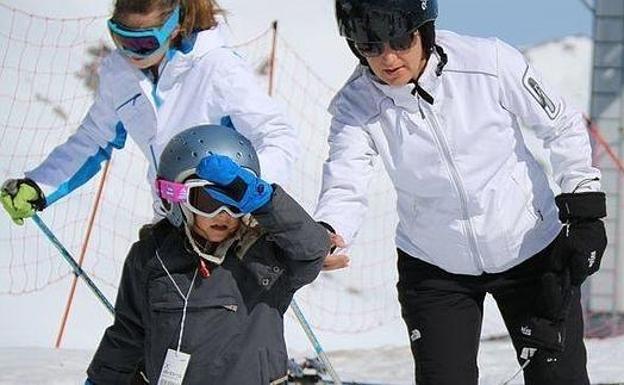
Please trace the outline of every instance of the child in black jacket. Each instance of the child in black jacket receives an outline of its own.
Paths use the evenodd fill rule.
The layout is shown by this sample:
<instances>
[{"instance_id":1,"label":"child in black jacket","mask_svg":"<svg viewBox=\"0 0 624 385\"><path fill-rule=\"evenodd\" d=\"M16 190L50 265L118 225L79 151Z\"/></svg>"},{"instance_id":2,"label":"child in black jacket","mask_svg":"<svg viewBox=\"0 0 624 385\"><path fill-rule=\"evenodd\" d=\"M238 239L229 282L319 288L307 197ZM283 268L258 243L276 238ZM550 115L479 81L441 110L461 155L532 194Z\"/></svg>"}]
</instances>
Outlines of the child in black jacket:
<instances>
[{"instance_id":1,"label":"child in black jacket","mask_svg":"<svg viewBox=\"0 0 624 385\"><path fill-rule=\"evenodd\" d=\"M168 217L152 227L147 236L134 244L125 263L117 298L115 323L107 329L88 370L89 382L96 385L129 384L140 363L144 361L144 374L151 384L220 385L264 385L285 383L287 378L287 356L283 332L283 316L296 290L315 279L329 250L328 232L319 225L278 185L270 185L259 178L259 166L254 149L244 137L227 127L205 125L189 129L175 136L163 150L158 168L158 186Z\"/></svg>"}]
</instances>

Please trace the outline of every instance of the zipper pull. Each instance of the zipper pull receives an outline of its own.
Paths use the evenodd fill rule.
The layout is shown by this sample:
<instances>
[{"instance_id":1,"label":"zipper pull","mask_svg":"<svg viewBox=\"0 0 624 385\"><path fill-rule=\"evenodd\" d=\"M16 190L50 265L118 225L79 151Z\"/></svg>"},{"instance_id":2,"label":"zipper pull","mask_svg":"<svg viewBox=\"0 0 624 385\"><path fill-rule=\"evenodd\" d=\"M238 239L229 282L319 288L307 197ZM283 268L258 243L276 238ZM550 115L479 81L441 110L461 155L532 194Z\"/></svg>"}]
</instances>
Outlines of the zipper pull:
<instances>
[{"instance_id":1,"label":"zipper pull","mask_svg":"<svg viewBox=\"0 0 624 385\"><path fill-rule=\"evenodd\" d=\"M425 116L421 105L421 97L419 92L418 91L418 85L416 81L412 80L411 83L414 86L411 92L412 96L413 96L417 99L418 107L420 114L422 119L425 120Z\"/></svg>"},{"instance_id":2,"label":"zipper pull","mask_svg":"<svg viewBox=\"0 0 624 385\"><path fill-rule=\"evenodd\" d=\"M425 120L425 116L421 105L421 100L420 96L417 96L418 106L419 111L422 119Z\"/></svg>"},{"instance_id":3,"label":"zipper pull","mask_svg":"<svg viewBox=\"0 0 624 385\"><path fill-rule=\"evenodd\" d=\"M566 237L569 237L570 227L571 224L568 220L564 225L564 226L566 230Z\"/></svg>"}]
</instances>

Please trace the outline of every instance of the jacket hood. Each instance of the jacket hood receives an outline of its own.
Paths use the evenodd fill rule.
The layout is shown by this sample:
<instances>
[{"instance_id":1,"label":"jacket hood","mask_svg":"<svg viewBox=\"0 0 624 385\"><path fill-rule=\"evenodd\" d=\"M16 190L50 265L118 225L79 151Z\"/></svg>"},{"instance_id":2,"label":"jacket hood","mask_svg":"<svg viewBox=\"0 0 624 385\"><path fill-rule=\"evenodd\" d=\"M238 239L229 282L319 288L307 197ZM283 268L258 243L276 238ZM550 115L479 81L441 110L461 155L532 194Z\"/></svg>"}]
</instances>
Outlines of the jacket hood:
<instances>
[{"instance_id":1,"label":"jacket hood","mask_svg":"<svg viewBox=\"0 0 624 385\"><path fill-rule=\"evenodd\" d=\"M174 53L178 55L185 60L196 60L204 56L211 51L217 48L223 47L228 45L228 34L229 29L223 20L220 20L216 26L211 29L200 31L183 40L180 45L180 47L173 49Z\"/></svg>"}]
</instances>

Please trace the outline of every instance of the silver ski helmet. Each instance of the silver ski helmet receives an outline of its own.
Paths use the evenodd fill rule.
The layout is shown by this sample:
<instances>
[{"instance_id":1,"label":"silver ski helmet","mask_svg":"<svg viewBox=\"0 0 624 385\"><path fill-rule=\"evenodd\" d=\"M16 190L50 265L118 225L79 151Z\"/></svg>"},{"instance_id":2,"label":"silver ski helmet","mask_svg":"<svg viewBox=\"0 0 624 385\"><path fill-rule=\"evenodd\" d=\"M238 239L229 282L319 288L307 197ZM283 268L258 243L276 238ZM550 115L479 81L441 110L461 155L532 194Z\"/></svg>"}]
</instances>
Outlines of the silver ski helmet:
<instances>
[{"instance_id":1,"label":"silver ski helmet","mask_svg":"<svg viewBox=\"0 0 624 385\"><path fill-rule=\"evenodd\" d=\"M233 160L239 165L246 168L260 176L260 166L256 151L249 140L232 128L218 125L207 124L197 126L184 130L173 137L162 151L157 171L157 178L175 182L181 182L193 175L201 159L212 154L217 154L227 156ZM193 216L184 209L179 203L175 204L162 200L163 205L167 214L167 218L174 226L193 225Z\"/></svg>"}]
</instances>

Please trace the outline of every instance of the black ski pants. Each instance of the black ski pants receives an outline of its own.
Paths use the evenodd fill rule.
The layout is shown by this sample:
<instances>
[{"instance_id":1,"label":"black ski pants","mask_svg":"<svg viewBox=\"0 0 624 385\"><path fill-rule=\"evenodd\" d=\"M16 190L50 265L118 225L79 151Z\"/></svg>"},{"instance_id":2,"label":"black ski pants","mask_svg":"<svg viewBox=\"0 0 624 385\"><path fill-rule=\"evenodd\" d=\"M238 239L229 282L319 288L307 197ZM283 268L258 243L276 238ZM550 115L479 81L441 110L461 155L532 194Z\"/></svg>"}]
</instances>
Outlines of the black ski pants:
<instances>
[{"instance_id":1,"label":"black ski pants","mask_svg":"<svg viewBox=\"0 0 624 385\"><path fill-rule=\"evenodd\" d=\"M539 282L541 274L546 271L549 247L516 267L501 273L475 276L452 274L398 250L398 263L399 281L397 286L402 315L408 329L415 366L416 385L478 385L477 356L482 322L485 293L491 293L496 301L512 340L519 362L524 362L520 357L521 350L519 326L522 321L531 315L536 301L536 296L540 295ZM525 385L589 385L586 367L586 352L583 340L583 323L579 289L574 295L566 321L567 332L565 349L556 362L548 362L538 352L524 370Z\"/></svg>"}]
</instances>

